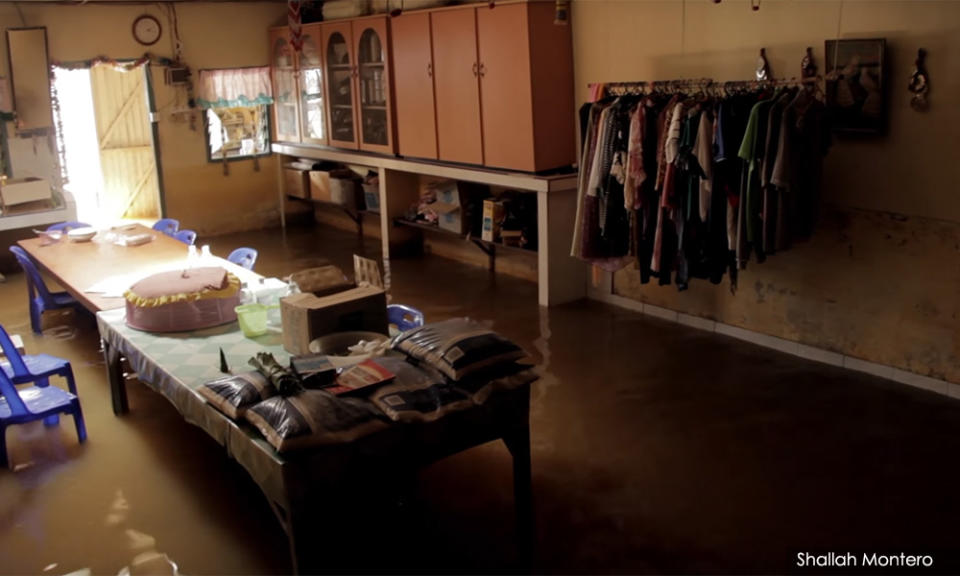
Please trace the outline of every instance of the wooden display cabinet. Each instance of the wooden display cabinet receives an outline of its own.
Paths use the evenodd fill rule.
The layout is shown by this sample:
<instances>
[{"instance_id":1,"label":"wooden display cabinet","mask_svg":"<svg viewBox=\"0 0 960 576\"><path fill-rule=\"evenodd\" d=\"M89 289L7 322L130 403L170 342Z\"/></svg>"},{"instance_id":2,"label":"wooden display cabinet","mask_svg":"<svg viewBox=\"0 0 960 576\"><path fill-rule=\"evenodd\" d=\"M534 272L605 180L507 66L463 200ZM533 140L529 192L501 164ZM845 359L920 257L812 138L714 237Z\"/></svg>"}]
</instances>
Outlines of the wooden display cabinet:
<instances>
[{"instance_id":1,"label":"wooden display cabinet","mask_svg":"<svg viewBox=\"0 0 960 576\"><path fill-rule=\"evenodd\" d=\"M273 86L274 101L273 108L274 141L300 142L300 100L298 92L297 75L297 55L291 43L288 28L270 28L269 35L271 50L271 75Z\"/></svg>"},{"instance_id":2,"label":"wooden display cabinet","mask_svg":"<svg viewBox=\"0 0 960 576\"><path fill-rule=\"evenodd\" d=\"M329 83L328 88L330 143L335 146L390 154L394 153L394 147L388 26L386 16L322 23L322 33Z\"/></svg>"}]
</instances>

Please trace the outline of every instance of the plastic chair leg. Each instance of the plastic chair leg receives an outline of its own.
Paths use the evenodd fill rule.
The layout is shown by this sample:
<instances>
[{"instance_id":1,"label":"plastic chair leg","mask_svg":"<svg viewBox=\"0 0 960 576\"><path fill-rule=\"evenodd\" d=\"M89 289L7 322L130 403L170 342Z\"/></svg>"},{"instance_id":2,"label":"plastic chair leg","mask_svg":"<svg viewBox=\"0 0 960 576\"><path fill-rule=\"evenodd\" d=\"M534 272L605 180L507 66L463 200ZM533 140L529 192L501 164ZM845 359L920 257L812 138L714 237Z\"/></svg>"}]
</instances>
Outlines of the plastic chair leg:
<instances>
[{"instance_id":1,"label":"plastic chair leg","mask_svg":"<svg viewBox=\"0 0 960 576\"><path fill-rule=\"evenodd\" d=\"M67 362L62 372L62 376L63 375L67 382L69 391L74 395L77 396L77 391L73 372L72 367L69 362Z\"/></svg>"},{"instance_id":2,"label":"plastic chair leg","mask_svg":"<svg viewBox=\"0 0 960 576\"><path fill-rule=\"evenodd\" d=\"M43 419L44 426L49 428L50 427L54 427L58 425L60 420L59 414L53 414L48 416Z\"/></svg>"},{"instance_id":3,"label":"plastic chair leg","mask_svg":"<svg viewBox=\"0 0 960 576\"><path fill-rule=\"evenodd\" d=\"M34 333L38 334L42 334L42 312L32 299L30 305L31 326Z\"/></svg>"},{"instance_id":4,"label":"plastic chair leg","mask_svg":"<svg viewBox=\"0 0 960 576\"><path fill-rule=\"evenodd\" d=\"M0 468L7 469L9 465L6 444L5 434L6 430L6 426L0 426Z\"/></svg>"},{"instance_id":5,"label":"plastic chair leg","mask_svg":"<svg viewBox=\"0 0 960 576\"><path fill-rule=\"evenodd\" d=\"M85 442L87 435L84 418L82 412L79 400L74 400L73 405L73 415L79 443Z\"/></svg>"}]
</instances>

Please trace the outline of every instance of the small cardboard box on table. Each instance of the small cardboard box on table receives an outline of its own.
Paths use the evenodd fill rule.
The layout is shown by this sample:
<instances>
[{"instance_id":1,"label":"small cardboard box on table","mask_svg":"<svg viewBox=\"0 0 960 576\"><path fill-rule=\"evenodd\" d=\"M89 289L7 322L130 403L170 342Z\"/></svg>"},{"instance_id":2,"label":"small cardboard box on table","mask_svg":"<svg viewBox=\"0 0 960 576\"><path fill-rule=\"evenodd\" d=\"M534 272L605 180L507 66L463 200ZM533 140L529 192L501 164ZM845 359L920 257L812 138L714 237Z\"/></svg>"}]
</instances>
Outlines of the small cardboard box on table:
<instances>
[{"instance_id":1,"label":"small cardboard box on table","mask_svg":"<svg viewBox=\"0 0 960 576\"><path fill-rule=\"evenodd\" d=\"M346 284L342 272L332 265L312 274L313 279L325 278L307 287L311 290L280 299L284 349L294 355L309 354L309 343L316 338L333 332L354 331L368 331L387 334L388 326L386 308L386 293L378 287Z\"/></svg>"}]
</instances>

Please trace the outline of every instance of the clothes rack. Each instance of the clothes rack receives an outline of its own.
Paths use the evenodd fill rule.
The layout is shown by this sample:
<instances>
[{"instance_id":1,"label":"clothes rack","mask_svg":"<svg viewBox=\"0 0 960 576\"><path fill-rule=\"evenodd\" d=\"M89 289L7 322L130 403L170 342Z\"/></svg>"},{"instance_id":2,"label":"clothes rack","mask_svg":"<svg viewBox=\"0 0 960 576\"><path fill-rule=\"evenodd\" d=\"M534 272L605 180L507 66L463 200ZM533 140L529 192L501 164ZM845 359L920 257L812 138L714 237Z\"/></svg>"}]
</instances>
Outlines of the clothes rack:
<instances>
[{"instance_id":1,"label":"clothes rack","mask_svg":"<svg viewBox=\"0 0 960 576\"><path fill-rule=\"evenodd\" d=\"M684 291L692 278L706 279L715 284L728 274L732 291L736 289L738 272L753 258L759 263L809 236L816 220L822 157L826 152L829 132L825 127L823 76L717 82L711 78L698 78L589 84L591 99L580 111L581 167L578 185L578 207L570 254L611 272L632 265L639 270L642 284L655 277L660 285L673 284Z\"/></svg>"}]
</instances>

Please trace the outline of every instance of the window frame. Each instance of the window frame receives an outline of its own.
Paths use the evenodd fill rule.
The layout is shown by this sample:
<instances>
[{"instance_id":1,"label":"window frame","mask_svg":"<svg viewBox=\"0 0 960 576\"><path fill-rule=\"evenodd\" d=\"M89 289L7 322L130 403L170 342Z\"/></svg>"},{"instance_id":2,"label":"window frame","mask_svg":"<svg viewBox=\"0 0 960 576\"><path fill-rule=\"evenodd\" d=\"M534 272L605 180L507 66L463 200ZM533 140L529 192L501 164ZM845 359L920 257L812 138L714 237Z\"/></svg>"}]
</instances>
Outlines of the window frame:
<instances>
[{"instance_id":1,"label":"window frame","mask_svg":"<svg viewBox=\"0 0 960 576\"><path fill-rule=\"evenodd\" d=\"M239 161L252 160L272 155L272 138L273 130L272 119L273 113L272 108L273 104L257 104L254 106L263 106L266 123L266 142L267 146L265 152L241 156L228 156L225 158L221 156L214 157L211 151L208 112L216 109L214 108L198 108L202 112L205 153L208 163L212 163L235 162Z\"/></svg>"}]
</instances>

